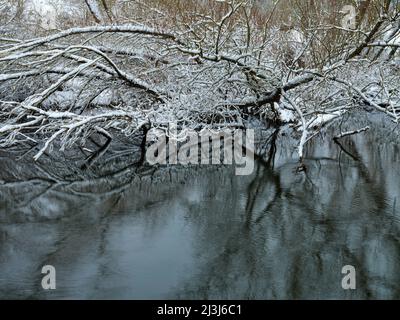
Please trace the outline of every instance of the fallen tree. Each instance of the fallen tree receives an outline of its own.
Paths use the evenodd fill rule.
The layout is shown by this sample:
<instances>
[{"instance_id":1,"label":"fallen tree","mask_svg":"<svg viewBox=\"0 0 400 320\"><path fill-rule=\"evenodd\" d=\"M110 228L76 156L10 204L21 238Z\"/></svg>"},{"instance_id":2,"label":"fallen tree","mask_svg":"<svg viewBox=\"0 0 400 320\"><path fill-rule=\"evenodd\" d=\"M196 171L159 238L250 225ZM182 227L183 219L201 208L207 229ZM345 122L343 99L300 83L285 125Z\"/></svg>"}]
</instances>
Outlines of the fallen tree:
<instances>
[{"instance_id":1,"label":"fallen tree","mask_svg":"<svg viewBox=\"0 0 400 320\"><path fill-rule=\"evenodd\" d=\"M75 27L40 37L22 39L8 34L0 39L0 147L6 147L29 141L38 145L34 159L38 160L57 140L62 150L77 143L83 145L92 134L101 134L111 139L113 132L130 135L153 128L166 129L171 121L184 128L197 129L250 128L255 118L270 123L290 122L301 133L298 150L299 160L303 162L305 145L321 131L325 124L344 115L351 110L366 109L384 113L397 124L400 110L398 47L400 34L400 14L398 6L389 7L387 0L368 24L358 24L357 29L347 29L317 20L305 30L294 25L282 29L271 22L280 1L275 2L268 16L260 26L252 15L254 9L251 1L220 1L221 14L206 14L203 9L176 15L171 25L168 14L152 7L151 13L159 18L159 25L130 24ZM334 33L337 43L325 42Z\"/></svg>"}]
</instances>

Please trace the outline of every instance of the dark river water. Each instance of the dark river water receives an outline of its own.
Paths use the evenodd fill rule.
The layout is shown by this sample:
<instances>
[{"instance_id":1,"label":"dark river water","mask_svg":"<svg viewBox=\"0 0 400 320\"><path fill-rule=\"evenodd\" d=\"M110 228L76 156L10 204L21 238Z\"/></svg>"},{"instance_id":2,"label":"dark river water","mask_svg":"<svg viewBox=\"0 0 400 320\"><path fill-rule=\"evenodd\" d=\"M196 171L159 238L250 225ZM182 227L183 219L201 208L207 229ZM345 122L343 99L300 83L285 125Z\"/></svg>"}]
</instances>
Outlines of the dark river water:
<instances>
[{"instance_id":1,"label":"dark river water","mask_svg":"<svg viewBox=\"0 0 400 320\"><path fill-rule=\"evenodd\" d=\"M120 172L120 181L115 185L106 178L89 182L56 183L51 179L30 178L23 182L12 179L24 170L11 155L1 156L3 177L0 181L0 298L63 299L165 299L367 299L400 298L400 203L399 138L391 134L392 127L379 131L374 127L367 133L343 139L343 150L329 139L317 139L308 146L306 173L296 173L295 147L276 148L274 162L258 160L253 176L235 176L233 167L172 168L159 174L136 176L129 170ZM43 265L53 265L56 269L56 290L46 291L41 286ZM344 265L353 265L356 270L357 290L344 290L341 285ZM129 174L129 181L122 181Z\"/></svg>"}]
</instances>

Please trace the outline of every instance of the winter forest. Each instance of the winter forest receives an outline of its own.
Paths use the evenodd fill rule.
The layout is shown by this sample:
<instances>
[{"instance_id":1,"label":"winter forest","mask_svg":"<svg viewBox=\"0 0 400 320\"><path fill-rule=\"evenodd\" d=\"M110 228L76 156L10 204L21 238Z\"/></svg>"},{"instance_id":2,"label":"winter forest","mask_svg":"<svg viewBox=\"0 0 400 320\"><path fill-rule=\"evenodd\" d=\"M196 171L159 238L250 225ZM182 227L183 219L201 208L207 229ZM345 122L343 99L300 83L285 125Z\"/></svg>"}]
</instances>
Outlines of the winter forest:
<instances>
[{"instance_id":1,"label":"winter forest","mask_svg":"<svg viewBox=\"0 0 400 320\"><path fill-rule=\"evenodd\" d=\"M399 1L361 1L357 6L359 13L345 24L347 1L89 1L2 1L0 62L1 66L1 146L6 147L33 140L43 145L34 156L35 161L56 142L64 149L96 133L109 137L116 131L127 135L165 126L173 120L183 127L196 128L247 127L249 117L276 123L294 122L301 133L298 150L299 159L302 159L305 146L328 122L349 112L368 110L381 112L397 124L400 110L398 48L400 44Z\"/></svg>"},{"instance_id":2,"label":"winter forest","mask_svg":"<svg viewBox=\"0 0 400 320\"><path fill-rule=\"evenodd\" d=\"M0 0L0 199L0 250L0 271L14 279L18 272L31 281L31 273L49 261L70 272L75 284L87 288L80 293L67 285L56 296L94 297L265 298L400 297L400 286L392 282L399 260L399 192L398 179L400 103L400 0ZM238 179L223 167L149 166L144 157L157 132L169 132L172 123L181 131L256 130L254 154L257 163L254 176ZM340 270L346 259L358 265L365 277L353 296L336 288L334 274L316 278L334 266ZM21 282L0 278L0 297L53 297ZM159 287L126 271L130 262L146 275L154 267ZM162 249L186 266L185 273L175 263L170 274L163 268ZM115 273L107 273L108 260L113 260L129 274L126 284ZM129 248L126 239L161 244L143 253L139 247ZM322 286L309 292L306 283L313 279ZM265 252L275 257L276 264L266 261ZM125 259L115 256L117 247L126 254ZM22 242L35 253L34 257L22 249ZM19 260L26 261L25 267L14 268ZM133 262L138 254L143 262L138 266ZM368 251L380 252L385 257L369 255ZM140 236L127 231L128 226L137 231ZM85 254L73 251L78 245ZM333 209L342 220L330 214ZM173 235L165 241L163 233ZM149 269L150 260L158 263Z\"/></svg>"}]
</instances>

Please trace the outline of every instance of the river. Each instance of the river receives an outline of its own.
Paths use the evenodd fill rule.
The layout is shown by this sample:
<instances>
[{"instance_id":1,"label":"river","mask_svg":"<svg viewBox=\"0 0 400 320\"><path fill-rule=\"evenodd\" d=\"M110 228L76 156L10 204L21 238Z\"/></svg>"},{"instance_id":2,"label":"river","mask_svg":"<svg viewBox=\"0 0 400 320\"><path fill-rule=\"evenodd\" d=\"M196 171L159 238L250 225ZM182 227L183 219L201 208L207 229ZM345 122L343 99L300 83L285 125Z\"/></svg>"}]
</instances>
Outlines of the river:
<instances>
[{"instance_id":1,"label":"river","mask_svg":"<svg viewBox=\"0 0 400 320\"><path fill-rule=\"evenodd\" d=\"M18 181L14 178L25 169L11 154L1 154L0 205L0 298L59 299L365 299L400 299L400 204L399 139L393 132L394 127L378 120L370 131L343 140L343 150L330 139L317 138L309 144L306 158L307 172L298 174L294 149L277 147L273 163L257 160L253 176L235 176L233 167L172 168L158 175L130 176L129 182L119 180L118 184L108 183L106 178L88 184L80 183L59 184L46 180ZM57 290L43 290L41 269L45 264L56 267ZM341 285L344 265L355 266L357 290L344 290ZM120 176L126 177L128 171L123 171Z\"/></svg>"}]
</instances>

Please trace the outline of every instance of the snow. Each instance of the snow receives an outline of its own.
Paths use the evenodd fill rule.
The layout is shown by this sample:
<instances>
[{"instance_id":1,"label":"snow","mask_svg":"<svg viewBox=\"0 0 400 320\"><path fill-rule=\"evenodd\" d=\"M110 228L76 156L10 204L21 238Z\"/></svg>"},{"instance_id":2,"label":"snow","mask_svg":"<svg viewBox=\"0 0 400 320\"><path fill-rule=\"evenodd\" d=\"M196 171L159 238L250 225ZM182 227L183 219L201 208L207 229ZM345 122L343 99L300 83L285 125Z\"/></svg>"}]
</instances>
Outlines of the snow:
<instances>
[{"instance_id":1,"label":"snow","mask_svg":"<svg viewBox=\"0 0 400 320\"><path fill-rule=\"evenodd\" d=\"M94 99L92 103L96 105L103 106L108 106L114 103L115 103L116 98L114 94L111 89L107 89L101 93Z\"/></svg>"},{"instance_id":2,"label":"snow","mask_svg":"<svg viewBox=\"0 0 400 320\"><path fill-rule=\"evenodd\" d=\"M27 19L33 22L37 21L43 29L48 30L56 29L58 20L61 15L66 15L72 18L83 17L82 11L75 5L73 3L65 4L65 1L61 0L27 0L25 4L25 10Z\"/></svg>"},{"instance_id":3,"label":"snow","mask_svg":"<svg viewBox=\"0 0 400 320\"><path fill-rule=\"evenodd\" d=\"M287 41L290 42L297 44L301 44L305 43L305 38L304 34L300 31L295 29L292 29L286 32Z\"/></svg>"},{"instance_id":4,"label":"snow","mask_svg":"<svg viewBox=\"0 0 400 320\"><path fill-rule=\"evenodd\" d=\"M385 80L385 90L396 98L397 93L398 75L392 66L385 62L372 66L364 61L350 65L341 55L331 60L337 62L316 68L311 62L312 54L303 33L289 25L284 29L273 28L267 36L265 48L260 56L258 44L246 43L240 25L231 31L233 40L224 36L217 54L214 45L214 37L206 33L204 43L194 45L192 36L182 33L179 28L155 24L148 25L140 20L135 24L92 25L93 19L87 26L75 27L57 32L47 32L45 36L29 38L27 40L4 45L0 51L0 61L4 67L0 73L0 84L8 89L14 84L13 79L23 78L16 85L29 87L31 82L38 86L28 90L32 98L27 101L33 106L29 111L52 119L51 129L58 129L60 122L53 119L66 114L49 114L39 109L39 105L45 105L45 110L83 110L87 112L108 107L122 111L115 117L125 117L125 111L142 110L141 117L148 117L154 126L165 127L168 122L181 121L191 128L231 126L241 126L245 117L241 112L264 119L276 115L271 112L270 103L276 101L275 108L282 122L300 124L303 134L298 153L301 157L308 133L312 136L314 130L342 115L341 110L352 108L364 100L376 109L392 116L397 116L378 104L386 101L379 76ZM59 0L27 0L38 15L33 15L45 28L61 27L62 23L56 26L57 18L64 12L70 12L70 8ZM101 17L101 5L94 0L79 0L79 6L87 11L89 5L94 16ZM373 41L387 41L400 42L400 34L395 34L391 25L384 30L389 36L382 40L382 34ZM123 119L112 119L107 114L105 124L125 122L129 132L138 127L136 123ZM74 129L87 124L91 121L76 125L69 119ZM383 52L379 44L374 50ZM29 94L20 89L24 97ZM292 98L294 103L284 104ZM60 74L53 74L56 67ZM75 68L83 62L82 68Z\"/></svg>"},{"instance_id":5,"label":"snow","mask_svg":"<svg viewBox=\"0 0 400 320\"><path fill-rule=\"evenodd\" d=\"M45 29L55 29L57 20L57 10L55 5L53 1L47 0L33 0L27 3L27 10L39 16L40 22L41 27ZM30 15L31 17L34 15Z\"/></svg>"},{"instance_id":6,"label":"snow","mask_svg":"<svg viewBox=\"0 0 400 320\"><path fill-rule=\"evenodd\" d=\"M316 127L321 126L343 115L344 112L342 111L337 111L335 112L334 112L326 114L322 114L318 115L312 120L308 123L308 127Z\"/></svg>"},{"instance_id":7,"label":"snow","mask_svg":"<svg viewBox=\"0 0 400 320\"><path fill-rule=\"evenodd\" d=\"M289 123L295 121L296 121L296 116L293 111L283 108L276 103L275 104L275 108L278 110L280 119L283 123Z\"/></svg>"}]
</instances>

